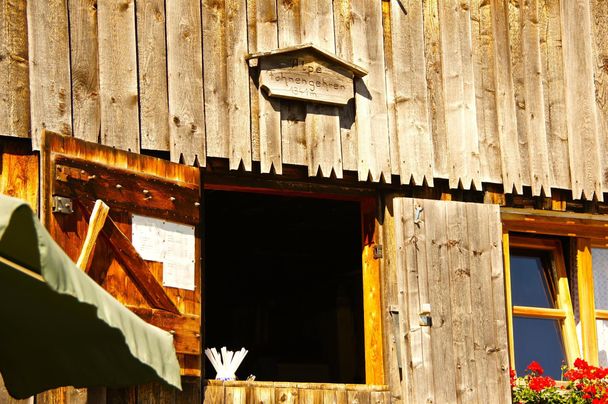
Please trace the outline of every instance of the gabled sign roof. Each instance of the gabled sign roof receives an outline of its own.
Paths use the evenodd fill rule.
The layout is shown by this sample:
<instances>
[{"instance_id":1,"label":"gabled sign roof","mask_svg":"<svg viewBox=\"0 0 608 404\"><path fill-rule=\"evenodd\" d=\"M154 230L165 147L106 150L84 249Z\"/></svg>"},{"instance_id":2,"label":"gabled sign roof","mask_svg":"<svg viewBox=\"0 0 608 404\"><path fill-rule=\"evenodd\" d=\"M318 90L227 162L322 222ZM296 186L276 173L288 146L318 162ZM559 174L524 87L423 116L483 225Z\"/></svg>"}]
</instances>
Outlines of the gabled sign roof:
<instances>
[{"instance_id":1,"label":"gabled sign roof","mask_svg":"<svg viewBox=\"0 0 608 404\"><path fill-rule=\"evenodd\" d=\"M321 58L331 63L342 67L352 72L355 77L362 77L368 74L368 72L365 68L358 66L339 57L310 43L269 51L250 54L246 57L250 66L257 66L258 59L267 57L278 56L285 56L291 53L298 53L307 52L314 54L316 54Z\"/></svg>"}]
</instances>

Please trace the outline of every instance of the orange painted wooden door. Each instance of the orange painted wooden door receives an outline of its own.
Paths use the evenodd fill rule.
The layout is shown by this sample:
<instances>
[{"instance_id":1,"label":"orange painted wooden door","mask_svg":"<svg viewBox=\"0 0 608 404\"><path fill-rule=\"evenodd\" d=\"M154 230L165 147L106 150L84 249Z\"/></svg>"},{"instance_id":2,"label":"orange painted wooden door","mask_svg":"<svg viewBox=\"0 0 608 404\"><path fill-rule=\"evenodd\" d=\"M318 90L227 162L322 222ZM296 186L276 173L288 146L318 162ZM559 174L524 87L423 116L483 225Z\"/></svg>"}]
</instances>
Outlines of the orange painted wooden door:
<instances>
[{"instance_id":1,"label":"orange painted wooden door","mask_svg":"<svg viewBox=\"0 0 608 404\"><path fill-rule=\"evenodd\" d=\"M145 320L172 333L183 376L201 376L201 349L200 216L201 209L200 174L197 168L172 163L161 159L118 150L108 147L46 132L41 150L42 200L42 220L53 237L75 262L82 247L87 230L88 222L95 200L102 199L110 208L109 215L97 240L93 254L86 269L88 274L121 302ZM152 259L133 245L133 223L143 219L153 223L168 224L177 229L187 229L180 236L183 243L179 247L192 253L192 266L179 273L185 282L175 284L175 273L168 270L176 265L162 259L176 251L166 251ZM159 236L148 239L160 249L166 241ZM62 209L57 197L67 198Z\"/></svg>"}]
</instances>

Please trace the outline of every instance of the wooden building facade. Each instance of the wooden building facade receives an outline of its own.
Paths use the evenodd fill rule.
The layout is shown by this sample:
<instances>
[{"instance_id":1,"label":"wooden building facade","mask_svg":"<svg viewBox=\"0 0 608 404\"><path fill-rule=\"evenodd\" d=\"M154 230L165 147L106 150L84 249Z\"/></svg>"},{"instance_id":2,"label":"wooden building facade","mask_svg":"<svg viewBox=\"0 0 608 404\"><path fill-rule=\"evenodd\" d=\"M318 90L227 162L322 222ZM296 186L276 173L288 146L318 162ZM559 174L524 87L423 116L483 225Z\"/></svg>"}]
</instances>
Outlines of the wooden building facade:
<instances>
[{"instance_id":1,"label":"wooden building facade","mask_svg":"<svg viewBox=\"0 0 608 404\"><path fill-rule=\"evenodd\" d=\"M152 385L100 392L94 399L110 402L372 402L436 403L510 402L509 368L515 367L514 317L556 320L568 363L580 356L596 364L603 345L598 324L608 318L608 312L594 296L595 251L608 246L608 206L603 199L608 192L608 0L195 0L0 0L0 192L28 199L60 245L76 260L86 232L92 201L102 198L113 209L88 274L144 319L173 332L184 379L183 393ZM214 382L204 372L206 286L202 284L208 250L204 251L207 190L352 201L360 208L363 323L365 383ZM129 241L134 213L191 226L195 236L196 278L193 290L163 286L163 264L144 261ZM325 70L346 83L346 101L316 101L301 95L276 97L266 85L270 73L301 64ZM554 306L542 309L512 301L511 257L527 256L534 249L550 259ZM82 402L95 396L85 390L66 388L37 395L36 402ZM56 196L66 197L75 204L73 214L56 213ZM313 77L308 92L343 85ZM288 54L288 67L266 68L277 54Z\"/></svg>"}]
</instances>

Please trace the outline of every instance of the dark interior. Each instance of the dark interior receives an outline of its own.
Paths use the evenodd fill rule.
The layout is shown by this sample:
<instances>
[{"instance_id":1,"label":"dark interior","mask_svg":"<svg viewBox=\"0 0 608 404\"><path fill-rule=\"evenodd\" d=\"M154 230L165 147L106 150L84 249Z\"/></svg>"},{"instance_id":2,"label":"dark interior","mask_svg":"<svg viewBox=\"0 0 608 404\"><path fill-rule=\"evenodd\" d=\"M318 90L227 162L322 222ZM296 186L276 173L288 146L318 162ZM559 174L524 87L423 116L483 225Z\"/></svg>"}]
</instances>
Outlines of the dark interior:
<instances>
[{"instance_id":1,"label":"dark interior","mask_svg":"<svg viewBox=\"0 0 608 404\"><path fill-rule=\"evenodd\" d=\"M226 347L233 351L245 347L249 352L237 373L237 378L244 379L253 373L257 380L347 383L365 383L364 361L360 206L357 202L220 191L205 191L204 265L203 300L205 315L203 324L205 347ZM206 359L206 378L215 378L215 371Z\"/></svg>"}]
</instances>

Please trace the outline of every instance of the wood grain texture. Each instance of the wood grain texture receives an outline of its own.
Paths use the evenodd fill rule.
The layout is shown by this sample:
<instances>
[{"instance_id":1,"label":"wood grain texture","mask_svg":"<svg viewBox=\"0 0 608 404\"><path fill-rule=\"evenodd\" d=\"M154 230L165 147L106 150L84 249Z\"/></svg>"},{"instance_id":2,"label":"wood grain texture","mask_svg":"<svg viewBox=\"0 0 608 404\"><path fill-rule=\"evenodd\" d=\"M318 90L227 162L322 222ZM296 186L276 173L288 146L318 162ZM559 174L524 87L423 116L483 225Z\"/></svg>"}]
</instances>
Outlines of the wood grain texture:
<instances>
[{"instance_id":1,"label":"wood grain texture","mask_svg":"<svg viewBox=\"0 0 608 404\"><path fill-rule=\"evenodd\" d=\"M32 144L34 149L39 149L42 130L46 128L68 135L72 135L72 120L69 41L67 7L64 0L53 0L45 2L27 2L28 40L30 87L30 104Z\"/></svg>"},{"instance_id":2,"label":"wood grain texture","mask_svg":"<svg viewBox=\"0 0 608 404\"><path fill-rule=\"evenodd\" d=\"M394 246L387 246L389 262L394 259L390 251L394 248L396 261L394 272L390 271L395 277L400 311L407 317L401 322L398 340L403 337L402 349L409 355L408 370L403 372L404 378L411 377L409 382L401 384L401 399L405 402L485 402L508 403L510 399L506 323L500 242L500 220L498 206L394 197L388 206L384 224L394 228L394 236L384 228L385 243L395 240ZM430 303L431 327L420 325L422 304ZM389 298L395 298L389 284ZM385 333L390 326L385 326Z\"/></svg>"},{"instance_id":3,"label":"wood grain texture","mask_svg":"<svg viewBox=\"0 0 608 404\"><path fill-rule=\"evenodd\" d=\"M521 30L525 95L525 119L524 128L528 146L528 159L530 163L530 183L533 195L538 196L543 191L546 196L551 196L551 183L548 148L545 121L545 113L544 96L540 42L539 11L539 4L537 0L523 1L520 5L521 19Z\"/></svg>"},{"instance_id":4,"label":"wood grain texture","mask_svg":"<svg viewBox=\"0 0 608 404\"><path fill-rule=\"evenodd\" d=\"M517 128L517 120L509 43L508 4L503 0L490 0L492 13L493 35L493 44L495 52L494 62L496 108L499 140L501 153L502 181L505 191L511 193L513 189L518 193L523 193L523 179L520 165L519 142Z\"/></svg>"},{"instance_id":5,"label":"wood grain texture","mask_svg":"<svg viewBox=\"0 0 608 404\"><path fill-rule=\"evenodd\" d=\"M278 174L282 174L281 127L281 104L279 100L269 98L265 92L260 90L255 72L250 75L251 128L252 159L260 162L260 169L263 174L273 171ZM278 48L278 27L277 2L273 0L251 0L247 2L248 8L248 44L250 53L269 51Z\"/></svg>"},{"instance_id":6,"label":"wood grain texture","mask_svg":"<svg viewBox=\"0 0 608 404\"><path fill-rule=\"evenodd\" d=\"M442 66L442 74L446 120L446 129L450 137L447 143L449 183L451 188L458 188L460 181L464 189L470 189L471 185L481 190L479 156L479 143L477 126L471 42L470 37L471 33L470 12L468 2L447 1L438 6L439 18L441 25L440 31Z\"/></svg>"},{"instance_id":7,"label":"wood grain texture","mask_svg":"<svg viewBox=\"0 0 608 404\"><path fill-rule=\"evenodd\" d=\"M229 158L229 168L236 171L242 163L247 172L251 170L251 152L249 92L248 88L249 82L248 69L245 59L248 49L246 10L245 0L204 0L202 12L203 30L203 55L204 71L207 78L204 82L207 155L211 157Z\"/></svg>"},{"instance_id":8,"label":"wood grain texture","mask_svg":"<svg viewBox=\"0 0 608 404\"><path fill-rule=\"evenodd\" d=\"M145 287L146 291L142 293L135 282L126 274L135 267L142 267L141 263L131 262L137 255L130 248L131 244L128 237L131 233L131 211L139 208L120 208L103 195L99 195L111 208L112 216L119 233L124 235L117 251L103 236L98 241L98 246L93 253L93 258L90 273L93 278L102 280L102 286L122 303L126 305L144 319L166 330L174 330L176 350L180 353L178 357L184 375L200 376L200 340L201 286L198 282L194 291L171 288L160 288L176 306L181 314L172 314L165 311L152 309L143 295L153 290ZM183 184L186 191L200 187L200 174L198 168L173 163L148 156L128 152L46 132L42 158L43 173L45 178L43 184L43 220L54 238L74 261L77 257L87 230L85 217L79 209L72 215L57 216L50 213L51 178L56 178L53 168L53 157L61 155L63 159L87 161L88 164L104 164L110 171L118 169L131 171L144 178L156 177L159 181L169 181ZM162 263L145 262L148 271L145 282L159 283L162 279ZM200 229L195 228L195 262L199 262L201 254L200 241ZM195 279L200 279L200 266L195 266ZM184 217L176 218L172 220L184 224ZM123 258L127 260L118 259L119 254Z\"/></svg>"},{"instance_id":9,"label":"wood grain texture","mask_svg":"<svg viewBox=\"0 0 608 404\"><path fill-rule=\"evenodd\" d=\"M18 0L2 0L0 4L0 136L29 137L30 121L30 99L28 53L28 38L26 8L26 3Z\"/></svg>"},{"instance_id":10,"label":"wood grain texture","mask_svg":"<svg viewBox=\"0 0 608 404\"><path fill-rule=\"evenodd\" d=\"M121 3L99 2L98 7L99 61L100 100L101 110L101 143L125 150L139 152L140 146L137 59L137 49L135 19L135 5L133 0L128 0Z\"/></svg>"},{"instance_id":11,"label":"wood grain texture","mask_svg":"<svg viewBox=\"0 0 608 404\"><path fill-rule=\"evenodd\" d=\"M593 53L592 46L592 33L590 9L589 2L561 2L562 40L563 45L564 75L568 141L570 162L570 170L572 181L571 187L574 198L579 199L583 196L590 201L595 195L599 201L603 201L603 195L601 191L602 177L599 149L597 113L595 98Z\"/></svg>"},{"instance_id":12,"label":"wood grain texture","mask_svg":"<svg viewBox=\"0 0 608 404\"><path fill-rule=\"evenodd\" d=\"M427 262L430 267L428 281L433 323L431 330L431 357L435 364L444 363L448 366L434 366L433 371L435 382L433 386L436 402L456 402L456 378L453 369L454 360L453 343L453 319L450 297L451 292L449 279L450 265L448 258L448 238L445 225L448 221L446 204L437 202L433 203L427 201L424 205L426 235L425 239L426 245Z\"/></svg>"},{"instance_id":13,"label":"wood grain texture","mask_svg":"<svg viewBox=\"0 0 608 404\"><path fill-rule=\"evenodd\" d=\"M502 179L501 166L501 154L496 106L496 84L494 80L495 74L493 61L495 57L495 52L493 38L493 27L491 6L489 2L481 0L471 0L471 33L475 83L476 105L476 111L479 141L480 163L480 174L482 182L500 183Z\"/></svg>"},{"instance_id":14,"label":"wood grain texture","mask_svg":"<svg viewBox=\"0 0 608 404\"><path fill-rule=\"evenodd\" d=\"M206 163L205 125L202 60L201 15L200 3L185 0L174 1L166 11L168 88L169 100L169 127L171 160L175 162L182 161L186 164L191 165L197 163L203 167Z\"/></svg>"},{"instance_id":15,"label":"wood grain texture","mask_svg":"<svg viewBox=\"0 0 608 404\"><path fill-rule=\"evenodd\" d=\"M73 128L74 136L87 141L97 142L100 136L101 118L99 93L100 94L98 48L97 2L93 0L71 0L67 3L69 8L70 40L71 74L72 84Z\"/></svg>"},{"instance_id":16,"label":"wood grain texture","mask_svg":"<svg viewBox=\"0 0 608 404\"><path fill-rule=\"evenodd\" d=\"M22 199L28 202L34 212L38 212L39 190L40 183L38 173L39 156L35 153L31 151L31 147L27 142L9 138L0 138L0 194L3 194Z\"/></svg>"},{"instance_id":17,"label":"wood grain texture","mask_svg":"<svg viewBox=\"0 0 608 404\"><path fill-rule=\"evenodd\" d=\"M306 110L306 104L302 102L281 102L281 137L282 161L286 164L307 165L307 148L308 148L305 130ZM300 2L294 2L290 0L277 0L278 35L278 42L279 48L298 45L302 42L302 16Z\"/></svg>"},{"instance_id":18,"label":"wood grain texture","mask_svg":"<svg viewBox=\"0 0 608 404\"><path fill-rule=\"evenodd\" d=\"M545 0L540 2L541 46L542 74L544 79L543 93L545 98L545 110L546 130L549 153L552 186L556 188L569 189L571 185L569 153L568 151L567 116L565 112L564 81L564 73L560 8L559 0Z\"/></svg>"},{"instance_id":19,"label":"wood grain texture","mask_svg":"<svg viewBox=\"0 0 608 404\"><path fill-rule=\"evenodd\" d=\"M141 149L169 151L170 150L167 74L166 31L165 4L164 0L153 0L142 2L136 2L137 40L140 117L141 127Z\"/></svg>"},{"instance_id":20,"label":"wood grain texture","mask_svg":"<svg viewBox=\"0 0 608 404\"><path fill-rule=\"evenodd\" d=\"M308 172L310 176L315 176L319 173L326 178L333 174L337 178L342 178L343 174L342 164L341 137L339 111L337 107L307 103L306 109L305 130L307 149L307 158ZM333 6L330 1L322 2L315 0L300 0L301 24L301 41L305 43L312 43L329 52L335 53L335 43Z\"/></svg>"},{"instance_id":21,"label":"wood grain texture","mask_svg":"<svg viewBox=\"0 0 608 404\"><path fill-rule=\"evenodd\" d=\"M601 148L600 157L603 164L601 173L602 175L602 188L605 193L608 189L608 168L606 164L608 160L608 141L605 135L608 131L608 2L597 0L591 0L591 18L593 37L593 53L594 79L598 128L600 135L599 147Z\"/></svg>"},{"instance_id":22,"label":"wood grain texture","mask_svg":"<svg viewBox=\"0 0 608 404\"><path fill-rule=\"evenodd\" d=\"M385 56L387 63L387 88L392 86L392 91L387 93L391 147L391 165L394 173L399 174L402 184L409 184L411 179L414 185L422 185L426 179L427 186L433 186L433 153L426 79L426 67L424 63L424 42L423 3L416 1L405 1L406 14L397 0L392 0L390 4L390 36L385 37Z\"/></svg>"},{"instance_id":23,"label":"wood grain texture","mask_svg":"<svg viewBox=\"0 0 608 404\"><path fill-rule=\"evenodd\" d=\"M356 112L355 121L358 155L358 178L363 181L370 178L374 181L380 181L382 177L387 182L391 181L391 169L387 112L384 56L383 51L382 6L380 2L370 2L362 0L352 0L351 5L349 31L349 36L352 46L354 63L365 67L370 71L366 77L355 79L355 102Z\"/></svg>"}]
</instances>

